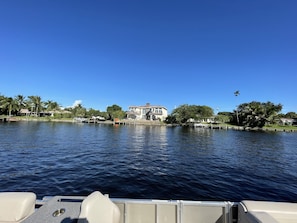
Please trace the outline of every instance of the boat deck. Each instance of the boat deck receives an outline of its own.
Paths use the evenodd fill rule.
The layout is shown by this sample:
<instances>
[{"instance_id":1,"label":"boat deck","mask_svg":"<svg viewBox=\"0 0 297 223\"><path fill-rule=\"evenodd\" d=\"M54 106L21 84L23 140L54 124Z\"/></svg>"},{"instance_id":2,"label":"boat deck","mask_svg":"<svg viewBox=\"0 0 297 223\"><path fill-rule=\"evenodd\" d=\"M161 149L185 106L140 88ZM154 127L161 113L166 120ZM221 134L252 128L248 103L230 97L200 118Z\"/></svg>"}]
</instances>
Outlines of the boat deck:
<instances>
[{"instance_id":1,"label":"boat deck","mask_svg":"<svg viewBox=\"0 0 297 223\"><path fill-rule=\"evenodd\" d=\"M121 214L120 217L120 223L195 223L199 222L208 223L232 223L237 222L233 218L232 208L234 208L234 203L230 202L193 201L171 200L155 200L110 198L119 208ZM85 197L56 196L51 199L47 198L36 203L41 207L36 210L34 214L33 214L23 221L23 223L28 223L47 222L56 223L60 222L65 223L70 223L77 222L79 216L81 203Z\"/></svg>"},{"instance_id":2,"label":"boat deck","mask_svg":"<svg viewBox=\"0 0 297 223\"><path fill-rule=\"evenodd\" d=\"M281 202L275 202L244 200L238 203L226 201L200 201L166 200L132 199L114 198L110 198L106 195L96 191L85 197L83 196L64 196L46 197L41 200L36 200L36 194L29 192L6 192L0 193L0 222L23 223L99 223L197 223L297 223L297 203Z\"/></svg>"}]
</instances>

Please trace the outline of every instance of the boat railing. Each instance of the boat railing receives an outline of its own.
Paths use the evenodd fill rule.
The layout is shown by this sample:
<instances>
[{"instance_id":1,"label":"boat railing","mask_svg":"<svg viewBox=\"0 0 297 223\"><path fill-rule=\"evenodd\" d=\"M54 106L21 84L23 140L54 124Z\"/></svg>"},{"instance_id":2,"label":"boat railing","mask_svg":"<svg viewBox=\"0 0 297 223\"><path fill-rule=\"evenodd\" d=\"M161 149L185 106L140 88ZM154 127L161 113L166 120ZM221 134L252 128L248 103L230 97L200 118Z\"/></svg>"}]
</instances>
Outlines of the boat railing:
<instances>
[{"instance_id":1,"label":"boat railing","mask_svg":"<svg viewBox=\"0 0 297 223\"><path fill-rule=\"evenodd\" d=\"M232 223L236 222L236 217L233 213L234 206L236 206L235 202L213 201L194 201L172 200L149 200L127 199L111 199L119 208L121 213L121 223L134 223L138 222L157 223L164 223L168 222L175 223L195 223L199 222L208 223Z\"/></svg>"},{"instance_id":2,"label":"boat railing","mask_svg":"<svg viewBox=\"0 0 297 223\"><path fill-rule=\"evenodd\" d=\"M117 198L110 198L118 207L120 211L120 223L137 223L141 222L148 223L195 223L199 222L208 223L237 223L237 203L226 201L202 201L168 200L135 199ZM67 208L72 203L79 203L83 201L85 197L81 196L57 196L53 197L45 197L41 200L37 200L36 204L40 207L48 203L55 204L53 210L61 203Z\"/></svg>"}]
</instances>

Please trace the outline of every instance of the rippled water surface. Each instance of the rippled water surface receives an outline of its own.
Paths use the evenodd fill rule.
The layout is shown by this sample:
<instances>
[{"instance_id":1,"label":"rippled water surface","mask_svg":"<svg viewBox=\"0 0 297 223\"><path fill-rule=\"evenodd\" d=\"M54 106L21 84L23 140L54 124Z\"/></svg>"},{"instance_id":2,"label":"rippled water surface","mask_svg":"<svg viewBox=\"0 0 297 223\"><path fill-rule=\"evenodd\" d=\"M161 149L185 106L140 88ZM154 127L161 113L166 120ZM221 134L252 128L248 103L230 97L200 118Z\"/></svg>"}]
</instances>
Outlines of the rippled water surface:
<instances>
[{"instance_id":1,"label":"rippled water surface","mask_svg":"<svg viewBox=\"0 0 297 223\"><path fill-rule=\"evenodd\" d=\"M122 126L63 123L20 122L16 123L0 123L0 191L33 191L40 197L47 195L86 195L95 190L99 190L104 193L109 193L111 197L206 200L225 200L238 201L244 199L254 199L297 202L297 134L280 132L246 132L226 130L209 130L177 127L173 128L154 126Z\"/></svg>"}]
</instances>

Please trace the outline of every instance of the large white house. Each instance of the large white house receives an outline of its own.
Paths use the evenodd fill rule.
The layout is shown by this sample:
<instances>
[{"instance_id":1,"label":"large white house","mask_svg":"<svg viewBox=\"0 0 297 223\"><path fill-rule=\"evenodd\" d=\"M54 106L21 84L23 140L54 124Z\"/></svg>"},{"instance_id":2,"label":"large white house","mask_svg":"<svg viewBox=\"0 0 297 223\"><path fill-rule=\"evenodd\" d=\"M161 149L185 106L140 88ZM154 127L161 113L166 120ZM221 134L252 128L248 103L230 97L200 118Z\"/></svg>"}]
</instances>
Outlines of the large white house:
<instances>
[{"instance_id":1,"label":"large white house","mask_svg":"<svg viewBox=\"0 0 297 223\"><path fill-rule=\"evenodd\" d=\"M155 105L150 105L150 103L145 104L147 105L137 106L129 106L129 110L127 113L127 117L128 119L145 120L159 120L163 121L168 115L167 108L163 107L165 106Z\"/></svg>"}]
</instances>

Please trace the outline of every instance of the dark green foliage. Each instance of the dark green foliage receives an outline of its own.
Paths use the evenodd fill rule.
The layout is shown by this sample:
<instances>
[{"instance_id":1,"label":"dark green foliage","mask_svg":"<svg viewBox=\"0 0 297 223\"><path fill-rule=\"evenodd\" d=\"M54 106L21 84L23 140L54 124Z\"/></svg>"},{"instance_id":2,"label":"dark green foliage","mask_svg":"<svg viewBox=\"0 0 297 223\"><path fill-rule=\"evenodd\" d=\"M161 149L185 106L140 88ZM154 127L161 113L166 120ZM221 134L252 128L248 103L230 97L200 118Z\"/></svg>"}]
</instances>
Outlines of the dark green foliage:
<instances>
[{"instance_id":1,"label":"dark green foliage","mask_svg":"<svg viewBox=\"0 0 297 223\"><path fill-rule=\"evenodd\" d=\"M186 123L189 119L200 120L205 119L203 118L208 118L213 116L213 109L207 106L191 105L184 104L173 110L172 115L176 119L177 123Z\"/></svg>"},{"instance_id":2,"label":"dark green foliage","mask_svg":"<svg viewBox=\"0 0 297 223\"><path fill-rule=\"evenodd\" d=\"M218 122L222 123L226 123L230 122L230 121L232 118L232 116L228 115L219 114L215 116L215 121Z\"/></svg>"},{"instance_id":3,"label":"dark green foliage","mask_svg":"<svg viewBox=\"0 0 297 223\"><path fill-rule=\"evenodd\" d=\"M171 115L168 115L164 121L166 124L177 124L178 123L175 116Z\"/></svg>"},{"instance_id":4,"label":"dark green foliage","mask_svg":"<svg viewBox=\"0 0 297 223\"><path fill-rule=\"evenodd\" d=\"M289 112L285 114L284 117L285 118L295 118L296 120L297 116L297 113L293 112Z\"/></svg>"},{"instance_id":5,"label":"dark green foliage","mask_svg":"<svg viewBox=\"0 0 297 223\"><path fill-rule=\"evenodd\" d=\"M109 119L114 120L116 118L122 119L125 118L126 114L122 109L120 106L113 104L115 105L109 106L107 108L107 112L109 115Z\"/></svg>"},{"instance_id":6,"label":"dark green foliage","mask_svg":"<svg viewBox=\"0 0 297 223\"><path fill-rule=\"evenodd\" d=\"M100 110L96 110L91 108L91 109L88 110L86 114L86 115L88 118L92 118L94 116L98 116L102 117L106 119L108 119L109 116L107 112L101 112Z\"/></svg>"},{"instance_id":7,"label":"dark green foliage","mask_svg":"<svg viewBox=\"0 0 297 223\"><path fill-rule=\"evenodd\" d=\"M276 105L270 102L263 103L254 101L249 103L244 103L238 106L238 109L239 125L247 127L253 127L251 128L257 127L261 128L266 124L273 122L274 119L281 110L282 109L282 105L280 104ZM233 121L237 118L233 117Z\"/></svg>"},{"instance_id":8,"label":"dark green foliage","mask_svg":"<svg viewBox=\"0 0 297 223\"><path fill-rule=\"evenodd\" d=\"M11 97L7 97L1 96L0 101L0 105L1 111L2 113L10 116L16 114L17 112L17 104L15 100Z\"/></svg>"},{"instance_id":9,"label":"dark green foliage","mask_svg":"<svg viewBox=\"0 0 297 223\"><path fill-rule=\"evenodd\" d=\"M29 100L27 102L27 106L28 104L30 108L31 106L31 112L35 112L38 117L40 113L40 112L44 110L44 102L42 101L40 96L28 96Z\"/></svg>"}]
</instances>

